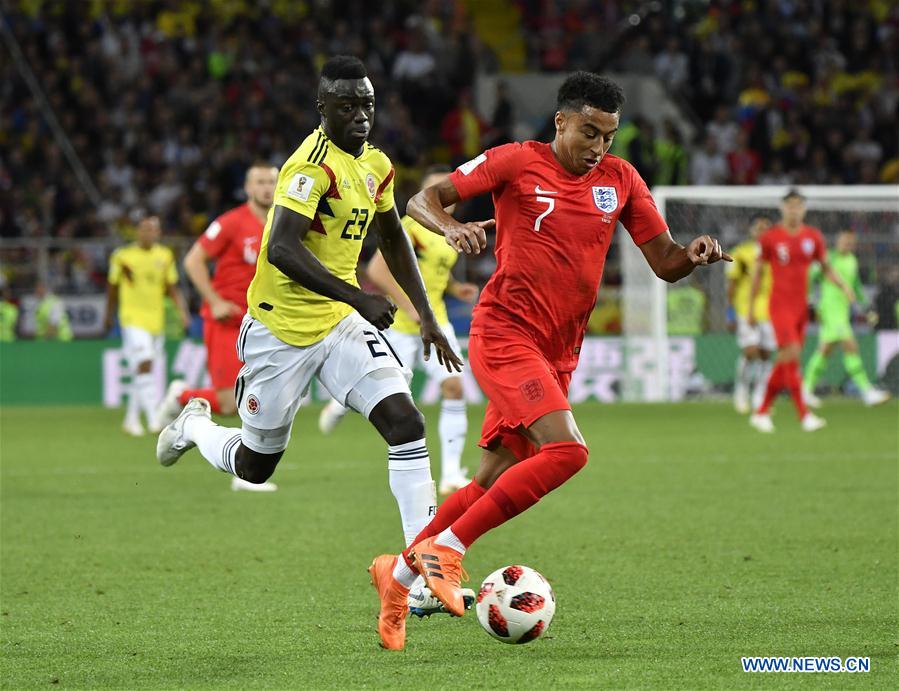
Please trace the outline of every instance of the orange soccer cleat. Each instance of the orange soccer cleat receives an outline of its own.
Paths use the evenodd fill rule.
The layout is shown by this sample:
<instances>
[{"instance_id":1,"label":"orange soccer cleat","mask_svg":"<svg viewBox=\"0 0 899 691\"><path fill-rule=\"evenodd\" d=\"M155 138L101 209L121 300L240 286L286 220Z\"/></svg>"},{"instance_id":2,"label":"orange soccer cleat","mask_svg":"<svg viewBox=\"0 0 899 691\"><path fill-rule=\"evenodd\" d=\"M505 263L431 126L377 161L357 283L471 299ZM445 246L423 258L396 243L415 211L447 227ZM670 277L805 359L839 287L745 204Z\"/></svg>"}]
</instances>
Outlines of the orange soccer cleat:
<instances>
[{"instance_id":1,"label":"orange soccer cleat","mask_svg":"<svg viewBox=\"0 0 899 691\"><path fill-rule=\"evenodd\" d=\"M461 617L465 610L461 581L468 578L461 564L462 555L452 548L436 544L436 536L424 540L413 547L415 566L424 579L431 592L444 606L450 614Z\"/></svg>"},{"instance_id":2,"label":"orange soccer cleat","mask_svg":"<svg viewBox=\"0 0 899 691\"><path fill-rule=\"evenodd\" d=\"M377 591L381 602L381 606L378 621L378 628L382 647L389 650L402 650L405 644L406 628L406 620L408 613L408 599L409 589L400 584L393 576L393 570L398 556L385 554L375 558L368 569L372 584Z\"/></svg>"}]
</instances>

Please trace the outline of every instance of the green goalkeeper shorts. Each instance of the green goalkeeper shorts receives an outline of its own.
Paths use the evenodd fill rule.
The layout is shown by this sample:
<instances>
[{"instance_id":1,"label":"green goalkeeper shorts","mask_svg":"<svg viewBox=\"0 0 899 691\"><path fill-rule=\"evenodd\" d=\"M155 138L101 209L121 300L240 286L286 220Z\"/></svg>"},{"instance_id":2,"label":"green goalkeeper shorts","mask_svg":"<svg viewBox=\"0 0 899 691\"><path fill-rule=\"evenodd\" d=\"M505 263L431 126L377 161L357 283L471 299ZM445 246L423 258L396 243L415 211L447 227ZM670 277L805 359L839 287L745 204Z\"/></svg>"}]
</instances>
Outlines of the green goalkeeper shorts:
<instances>
[{"instance_id":1,"label":"green goalkeeper shorts","mask_svg":"<svg viewBox=\"0 0 899 691\"><path fill-rule=\"evenodd\" d=\"M854 338L852 328L849 319L838 318L836 319L822 319L820 323L819 336L820 343L829 343L846 341Z\"/></svg>"}]
</instances>

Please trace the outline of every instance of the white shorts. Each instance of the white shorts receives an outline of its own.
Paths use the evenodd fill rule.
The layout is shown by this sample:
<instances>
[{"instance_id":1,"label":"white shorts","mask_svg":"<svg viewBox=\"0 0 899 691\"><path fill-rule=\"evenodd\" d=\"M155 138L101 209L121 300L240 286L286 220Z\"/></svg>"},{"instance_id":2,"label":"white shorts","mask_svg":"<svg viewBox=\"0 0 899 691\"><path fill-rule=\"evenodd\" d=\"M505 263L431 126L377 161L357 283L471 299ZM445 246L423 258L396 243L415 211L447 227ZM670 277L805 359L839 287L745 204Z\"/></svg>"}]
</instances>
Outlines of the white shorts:
<instances>
[{"instance_id":1,"label":"white shorts","mask_svg":"<svg viewBox=\"0 0 899 691\"><path fill-rule=\"evenodd\" d=\"M121 328L123 344L123 352L131 370L135 370L140 363L148 361L155 361L161 354L163 350L164 338L162 334L153 334L141 328L125 326Z\"/></svg>"},{"instance_id":2,"label":"white shorts","mask_svg":"<svg viewBox=\"0 0 899 691\"><path fill-rule=\"evenodd\" d=\"M750 326L747 319L743 317L737 317L737 330L736 334L738 347L742 350L749 347L756 347L769 352L773 352L777 351L777 344L774 332L770 321L759 322L754 326Z\"/></svg>"},{"instance_id":3,"label":"white shorts","mask_svg":"<svg viewBox=\"0 0 899 691\"><path fill-rule=\"evenodd\" d=\"M247 315L243 319L237 343L239 357L245 364L238 375L235 390L238 411L242 421L242 442L248 447L260 453L276 453L286 448L294 418L313 378L317 379L336 401L356 410L367 418L376 405L386 397L399 393L410 393L411 372L403 368L383 334L355 311L346 317L321 341L306 347L299 347L286 344L271 333L265 325Z\"/></svg>"},{"instance_id":4,"label":"white shorts","mask_svg":"<svg viewBox=\"0 0 899 691\"><path fill-rule=\"evenodd\" d=\"M411 369L422 369L428 378L441 383L451 377L461 377L461 373L448 371L444 366L440 364L432 347L431 357L428 361L424 361L424 349L420 335L403 333L390 329L386 334L402 364ZM440 325L452 349L461 357L461 350L451 322Z\"/></svg>"}]
</instances>

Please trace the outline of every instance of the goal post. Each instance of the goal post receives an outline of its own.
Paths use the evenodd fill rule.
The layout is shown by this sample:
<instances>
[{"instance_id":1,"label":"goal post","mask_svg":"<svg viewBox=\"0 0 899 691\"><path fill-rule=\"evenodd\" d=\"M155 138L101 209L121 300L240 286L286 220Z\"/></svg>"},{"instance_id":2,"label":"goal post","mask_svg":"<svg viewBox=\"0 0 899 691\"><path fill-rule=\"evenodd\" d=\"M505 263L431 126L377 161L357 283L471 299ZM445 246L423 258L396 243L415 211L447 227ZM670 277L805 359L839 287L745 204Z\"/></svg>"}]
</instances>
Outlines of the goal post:
<instances>
[{"instance_id":1,"label":"goal post","mask_svg":"<svg viewBox=\"0 0 899 691\"><path fill-rule=\"evenodd\" d=\"M696 373L716 358L715 371L721 371L733 358L733 347L728 338L726 281L724 262L695 272L692 277L671 286L653 275L640 251L627 237L621 240L623 366L621 399L635 401L658 401L681 400L695 387ZM832 186L796 185L808 203L807 224L821 228L830 249L839 230L853 228L858 236L858 254L863 281L870 285L897 263L899 243L899 185L836 185ZM653 189L653 196L676 241L685 244L699 234L713 234L727 250L747 239L750 221L761 213L777 221L781 199L792 186L664 186ZM694 337L669 333L668 299L671 290L683 290L686 285L700 290L705 300L702 333ZM704 383L710 388L727 388L722 376Z\"/></svg>"}]
</instances>

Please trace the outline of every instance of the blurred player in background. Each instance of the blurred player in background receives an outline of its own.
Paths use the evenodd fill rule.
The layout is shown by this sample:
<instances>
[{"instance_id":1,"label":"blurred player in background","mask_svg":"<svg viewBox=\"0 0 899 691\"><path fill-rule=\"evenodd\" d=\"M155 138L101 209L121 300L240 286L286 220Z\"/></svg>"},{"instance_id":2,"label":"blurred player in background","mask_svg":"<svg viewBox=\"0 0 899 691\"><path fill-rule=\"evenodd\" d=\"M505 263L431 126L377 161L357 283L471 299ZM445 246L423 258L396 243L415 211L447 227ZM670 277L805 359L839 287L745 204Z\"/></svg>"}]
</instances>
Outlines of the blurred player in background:
<instances>
[{"instance_id":1,"label":"blurred player in background","mask_svg":"<svg viewBox=\"0 0 899 691\"><path fill-rule=\"evenodd\" d=\"M758 259L759 252L758 237L772 224L766 216L758 216L751 220L749 231L750 238L733 248L730 253L734 261L727 268L727 291L729 306L729 318L735 318L737 344L741 351L737 361L734 391L734 408L741 414L747 414L761 405L770 369L770 357L776 350L776 342L769 318L769 302L771 283L770 267L765 266L762 270L761 282L755 301L750 305L749 300L753 269ZM755 325L750 325L749 314L752 309Z\"/></svg>"},{"instance_id":2,"label":"blurred player in background","mask_svg":"<svg viewBox=\"0 0 899 691\"><path fill-rule=\"evenodd\" d=\"M842 349L844 369L858 388L863 402L869 406L881 404L889 399L889 394L874 387L867 376L851 326L852 309L851 302L838 286L815 270L811 284L821 281L820 296L816 309L819 325L819 345L807 364L803 385L805 398L809 405L816 407L821 403L813 393L818 380L827 367L827 360L838 345ZM858 263L855 253L857 238L853 231L849 229L838 233L835 250L828 252L828 261L833 270L853 291L858 305L867 303L859 275Z\"/></svg>"},{"instance_id":3,"label":"blurred player in background","mask_svg":"<svg viewBox=\"0 0 899 691\"><path fill-rule=\"evenodd\" d=\"M698 266L729 258L711 236L700 236L684 247L674 242L643 180L629 163L607 153L618 127L624 96L619 86L595 74L579 71L566 79L559 89L553 144L530 141L492 148L460 166L448 179L419 193L410 201L407 213L458 251L479 253L486 245L486 231L493 221L461 224L444 210L459 201L491 191L496 209L496 268L474 312L469 345L471 369L489 400L479 443L483 450L480 466L472 482L449 497L426 528L402 554L377 556L370 568L381 602L381 618L390 621L401 619L405 612L394 610L419 573L449 612L460 617L464 611L461 581L463 555L478 537L520 514L575 475L587 462L588 451L571 410L567 393L599 287L605 259L619 219L658 277L674 282L688 275ZM400 648L405 641L404 626L379 631Z\"/></svg>"},{"instance_id":4,"label":"blurred player in background","mask_svg":"<svg viewBox=\"0 0 899 691\"><path fill-rule=\"evenodd\" d=\"M763 401L750 418L750 424L761 432L774 432L769 410L781 389L788 389L794 403L804 431L815 431L825 426L825 421L808 410L802 394L800 359L808 317L808 271L812 262L819 262L824 273L846 296L850 302L855 296L828 263L824 238L818 229L804 224L806 205L804 197L796 190L789 190L782 200L780 221L759 236L760 258L753 270L750 297L750 303L754 303L761 289L762 271L766 264L771 267L772 283L769 307L771 321L779 348L774 365L769 376ZM756 316L750 312L750 325L757 325Z\"/></svg>"},{"instance_id":5,"label":"blurred player in background","mask_svg":"<svg viewBox=\"0 0 899 691\"><path fill-rule=\"evenodd\" d=\"M178 277L174 254L171 249L159 244L161 230L159 218L154 215L142 217L137 225L136 242L113 251L109 264L106 316L106 331L111 328L117 306L125 357L128 363L132 381L129 391L123 431L134 436L144 435L144 428L140 419L140 411L144 413L150 432L158 432L163 426L157 418L157 409L160 401L152 374L153 361L162 353L164 334L165 294L170 296L179 312L185 328L190 324L190 316L183 296L177 285Z\"/></svg>"},{"instance_id":6,"label":"blurred player in background","mask_svg":"<svg viewBox=\"0 0 899 691\"><path fill-rule=\"evenodd\" d=\"M411 368L422 367L429 379L439 381L442 403L438 427L441 444L441 474L438 492L445 497L469 482L460 464L467 430L467 416L461 376L442 367L435 359L425 361L420 335L420 319L412 303L393 278L381 252L377 251L367 267L367 275L384 293L392 298L398 307L394 322L386 335L402 363ZM407 215L402 218L403 226L410 238L434 313L450 344L456 352L460 350L453 327L449 320L444 299L445 293L472 304L477 298L478 290L476 284L454 281L451 271L459 255L439 236L431 232ZM348 410L332 399L323 409L320 416L320 430L326 434L330 433ZM449 167L434 166L426 171L422 184L424 188L438 183L449 176ZM454 212L451 206L446 213Z\"/></svg>"},{"instance_id":7,"label":"blurred player in background","mask_svg":"<svg viewBox=\"0 0 899 691\"><path fill-rule=\"evenodd\" d=\"M204 325L204 340L207 351L207 368L213 388L189 389L183 380L176 380L171 383L158 411L160 424L169 424L192 397L209 400L212 412L224 415L234 415L237 411L234 389L238 374L243 363L238 359L236 345L242 319L247 310L246 292L255 273L260 243L268 212L272 205L278 170L266 162L256 162L246 172L244 187L248 201L218 217L195 243L184 257L183 264L186 273L204 300L201 312ZM253 484L234 476L231 485L233 490L274 491L278 487L272 482ZM215 261L215 272L211 277L208 264Z\"/></svg>"},{"instance_id":8,"label":"blurred player in background","mask_svg":"<svg viewBox=\"0 0 899 691\"><path fill-rule=\"evenodd\" d=\"M220 427L211 421L208 401L194 397L159 437L156 456L161 464L169 467L194 445L212 466L256 484L269 480L288 444L295 416L314 376L337 401L363 414L388 443L389 484L398 505L407 544L425 525L437 508L426 441L424 419L412 399L405 370L380 332L391 325L396 307L386 297L361 291L355 275L363 239L374 223L380 248L391 271L421 317L420 333L427 357L434 348L438 361L461 372L462 360L453 352L432 311L409 239L403 229L393 199L394 168L385 153L367 143L374 117L374 91L361 61L345 55L329 59L321 69L317 105L322 123L299 146L282 167L261 243L256 272L247 294L248 310L238 335L238 354L245 363L237 379L236 398L242 429ZM407 592L402 594L402 605L407 608Z\"/></svg>"}]
</instances>

